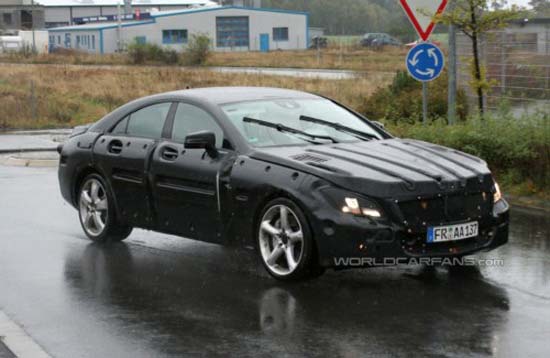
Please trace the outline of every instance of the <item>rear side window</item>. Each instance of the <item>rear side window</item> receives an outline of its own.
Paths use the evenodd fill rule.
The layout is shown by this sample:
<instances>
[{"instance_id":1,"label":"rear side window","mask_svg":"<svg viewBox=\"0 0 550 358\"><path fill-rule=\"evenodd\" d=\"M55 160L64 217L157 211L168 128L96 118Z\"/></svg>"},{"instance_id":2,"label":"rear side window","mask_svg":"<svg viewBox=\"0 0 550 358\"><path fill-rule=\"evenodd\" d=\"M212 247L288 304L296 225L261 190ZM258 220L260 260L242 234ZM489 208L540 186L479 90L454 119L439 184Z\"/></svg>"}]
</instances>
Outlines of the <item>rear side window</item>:
<instances>
[{"instance_id":1,"label":"rear side window","mask_svg":"<svg viewBox=\"0 0 550 358\"><path fill-rule=\"evenodd\" d=\"M131 114L128 121L126 133L131 136L151 138L156 139L161 137L163 126L171 105L171 103L167 102L153 105L143 108Z\"/></svg>"},{"instance_id":2,"label":"rear side window","mask_svg":"<svg viewBox=\"0 0 550 358\"><path fill-rule=\"evenodd\" d=\"M173 135L172 139L183 143L187 135L201 131L210 131L214 133L216 137L216 147L221 149L224 142L224 135L222 129L212 117L212 116L202 109L195 106L183 103L179 103L177 109L174 119Z\"/></svg>"}]
</instances>

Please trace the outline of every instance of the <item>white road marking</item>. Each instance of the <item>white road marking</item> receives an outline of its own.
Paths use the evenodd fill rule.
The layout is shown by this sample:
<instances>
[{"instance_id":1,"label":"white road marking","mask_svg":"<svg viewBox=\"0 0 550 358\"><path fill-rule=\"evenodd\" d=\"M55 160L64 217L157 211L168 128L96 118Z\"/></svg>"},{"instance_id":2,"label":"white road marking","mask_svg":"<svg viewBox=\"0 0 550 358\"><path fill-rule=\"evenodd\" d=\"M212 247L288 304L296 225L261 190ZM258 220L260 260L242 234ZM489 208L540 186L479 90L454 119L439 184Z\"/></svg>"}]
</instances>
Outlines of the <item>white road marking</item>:
<instances>
[{"instance_id":1,"label":"white road marking","mask_svg":"<svg viewBox=\"0 0 550 358\"><path fill-rule=\"evenodd\" d=\"M0 335L4 344L6 345L13 354L19 358L51 358L51 356L44 351L21 327L11 320L0 310Z\"/></svg>"}]
</instances>

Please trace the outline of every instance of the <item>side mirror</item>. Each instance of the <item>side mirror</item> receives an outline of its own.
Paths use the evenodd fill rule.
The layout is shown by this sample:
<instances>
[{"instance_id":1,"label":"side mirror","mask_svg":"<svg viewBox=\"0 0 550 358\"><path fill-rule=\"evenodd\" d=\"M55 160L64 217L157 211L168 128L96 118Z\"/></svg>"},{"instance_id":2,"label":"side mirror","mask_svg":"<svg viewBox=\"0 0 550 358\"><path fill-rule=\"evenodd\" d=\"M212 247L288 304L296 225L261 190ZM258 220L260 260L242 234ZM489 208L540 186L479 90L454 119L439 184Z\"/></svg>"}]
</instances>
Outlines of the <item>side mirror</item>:
<instances>
[{"instance_id":1,"label":"side mirror","mask_svg":"<svg viewBox=\"0 0 550 358\"><path fill-rule=\"evenodd\" d=\"M385 129L385 125L382 123L378 121L371 121L372 123L381 129L385 130L383 129Z\"/></svg>"},{"instance_id":2,"label":"side mirror","mask_svg":"<svg viewBox=\"0 0 550 358\"><path fill-rule=\"evenodd\" d=\"M184 144L184 148L189 149L205 149L211 157L216 157L217 153L216 146L216 138L214 133L209 131L199 131L201 132L196 132L186 136Z\"/></svg>"}]
</instances>

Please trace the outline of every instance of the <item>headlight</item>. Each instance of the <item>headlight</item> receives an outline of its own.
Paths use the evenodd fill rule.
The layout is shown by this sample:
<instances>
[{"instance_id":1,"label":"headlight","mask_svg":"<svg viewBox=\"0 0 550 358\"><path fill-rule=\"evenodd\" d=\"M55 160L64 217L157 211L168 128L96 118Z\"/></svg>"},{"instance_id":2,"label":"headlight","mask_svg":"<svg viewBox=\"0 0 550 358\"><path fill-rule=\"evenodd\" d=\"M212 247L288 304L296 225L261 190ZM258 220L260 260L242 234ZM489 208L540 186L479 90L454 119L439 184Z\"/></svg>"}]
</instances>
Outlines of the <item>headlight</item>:
<instances>
[{"instance_id":1,"label":"headlight","mask_svg":"<svg viewBox=\"0 0 550 358\"><path fill-rule=\"evenodd\" d=\"M381 217L381 213L378 209L367 207L361 207L357 198L345 197L345 204L342 208L342 212L346 213L350 213L356 215L360 215L377 218Z\"/></svg>"},{"instance_id":2,"label":"headlight","mask_svg":"<svg viewBox=\"0 0 550 358\"><path fill-rule=\"evenodd\" d=\"M372 200L338 188L331 187L327 187L321 190L332 205L347 214L351 214L357 216L375 218L382 218L383 213L377 203Z\"/></svg>"},{"instance_id":3,"label":"headlight","mask_svg":"<svg viewBox=\"0 0 550 358\"><path fill-rule=\"evenodd\" d=\"M500 190L500 188L497 182L495 181L494 185L495 187L495 191L493 195L494 201L494 203L496 203L500 200L502 199L502 194Z\"/></svg>"}]
</instances>

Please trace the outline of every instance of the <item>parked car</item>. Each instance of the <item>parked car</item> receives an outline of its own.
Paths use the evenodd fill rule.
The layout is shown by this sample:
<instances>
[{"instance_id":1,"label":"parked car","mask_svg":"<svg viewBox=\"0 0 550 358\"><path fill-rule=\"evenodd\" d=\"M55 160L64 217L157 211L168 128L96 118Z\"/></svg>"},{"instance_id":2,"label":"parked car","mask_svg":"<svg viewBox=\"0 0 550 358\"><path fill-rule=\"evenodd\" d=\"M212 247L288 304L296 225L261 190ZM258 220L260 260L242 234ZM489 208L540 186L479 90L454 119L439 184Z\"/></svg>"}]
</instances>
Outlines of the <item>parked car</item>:
<instances>
[{"instance_id":1,"label":"parked car","mask_svg":"<svg viewBox=\"0 0 550 358\"><path fill-rule=\"evenodd\" d=\"M356 266L342 263L341 258L375 259L397 258L406 260L429 257L457 257L495 248L508 241L508 206L484 161L465 153L421 141L395 138L380 126L331 99L298 91L270 88L223 87L185 90L145 97L122 106L89 127L77 127L68 141L60 147L59 183L63 197L77 209L84 233L95 242L116 241L128 238L134 226L220 244L254 246L268 272L278 279L291 280L319 274L327 267Z\"/></svg>"},{"instance_id":2,"label":"parked car","mask_svg":"<svg viewBox=\"0 0 550 358\"><path fill-rule=\"evenodd\" d=\"M328 39L325 37L313 37L310 42L310 46L309 47L310 49L325 48L328 46Z\"/></svg>"},{"instance_id":3,"label":"parked car","mask_svg":"<svg viewBox=\"0 0 550 358\"><path fill-rule=\"evenodd\" d=\"M371 47L392 46L400 46L403 44L399 40L393 37L386 33L368 33L363 36L361 41L361 45L365 47Z\"/></svg>"}]
</instances>

